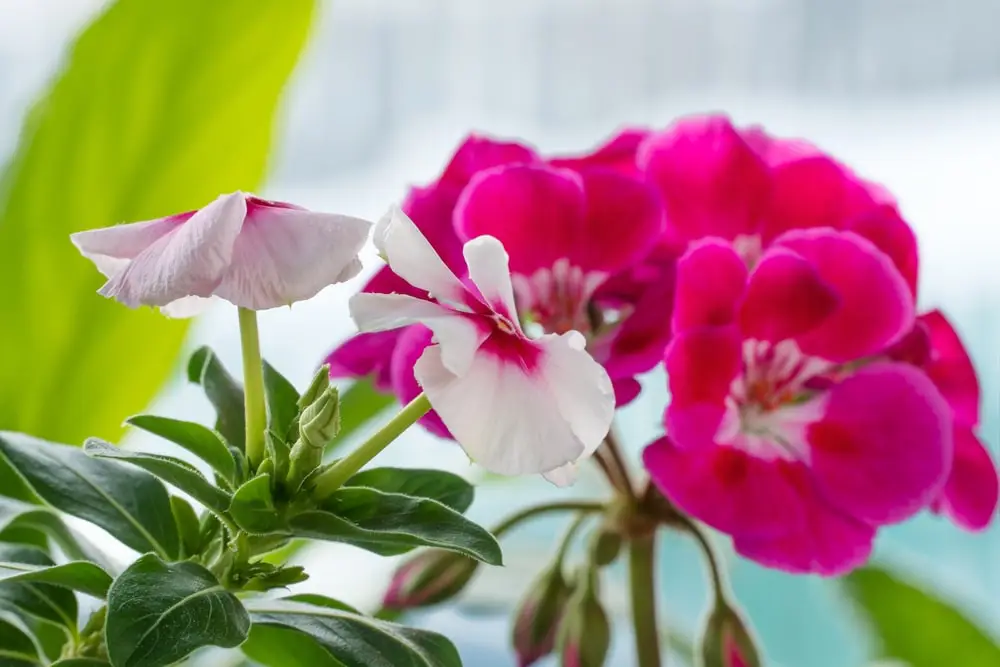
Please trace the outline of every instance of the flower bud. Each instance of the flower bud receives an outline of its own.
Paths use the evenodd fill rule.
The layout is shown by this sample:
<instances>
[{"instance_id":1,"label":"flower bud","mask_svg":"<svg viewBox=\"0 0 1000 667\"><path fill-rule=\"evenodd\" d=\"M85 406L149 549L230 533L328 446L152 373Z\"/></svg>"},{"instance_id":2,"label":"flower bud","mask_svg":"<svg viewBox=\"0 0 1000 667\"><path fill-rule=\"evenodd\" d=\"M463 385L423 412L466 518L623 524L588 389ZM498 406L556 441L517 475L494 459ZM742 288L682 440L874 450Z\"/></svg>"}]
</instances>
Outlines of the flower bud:
<instances>
[{"instance_id":1,"label":"flower bud","mask_svg":"<svg viewBox=\"0 0 1000 667\"><path fill-rule=\"evenodd\" d=\"M337 434L340 428L340 416L339 393L336 387L327 386L325 390L312 402L301 411L299 425L299 438L291 450L289 457L289 467L287 479L287 487L294 493L304 478L321 464L325 447Z\"/></svg>"},{"instance_id":2,"label":"flower bud","mask_svg":"<svg viewBox=\"0 0 1000 667\"><path fill-rule=\"evenodd\" d=\"M719 601L707 620L702 639L699 667L760 667L761 663L758 651L749 630L737 611L723 601Z\"/></svg>"},{"instance_id":3,"label":"flower bud","mask_svg":"<svg viewBox=\"0 0 1000 667\"><path fill-rule=\"evenodd\" d=\"M528 667L543 657L552 653L555 647L557 631L564 615L571 590L562 573L560 565L556 564L543 571L530 586L516 613L512 641L518 660L518 667Z\"/></svg>"},{"instance_id":4,"label":"flower bud","mask_svg":"<svg viewBox=\"0 0 1000 667\"><path fill-rule=\"evenodd\" d=\"M466 556L443 550L431 550L420 553L406 562L396 570L383 600L383 607L387 609L399 610L436 605L455 596L468 584L478 567L478 562Z\"/></svg>"},{"instance_id":5,"label":"flower bud","mask_svg":"<svg viewBox=\"0 0 1000 667\"><path fill-rule=\"evenodd\" d=\"M620 553L623 542L621 534L611 526L603 526L592 535L590 546L590 554L591 562L600 567L604 567L609 565L614 562Z\"/></svg>"},{"instance_id":6,"label":"flower bud","mask_svg":"<svg viewBox=\"0 0 1000 667\"><path fill-rule=\"evenodd\" d=\"M561 658L560 667L603 667L610 647L611 632L609 620L597 595L596 570L587 570L582 576L567 604L566 613L560 625L557 642Z\"/></svg>"},{"instance_id":7,"label":"flower bud","mask_svg":"<svg viewBox=\"0 0 1000 667\"><path fill-rule=\"evenodd\" d=\"M325 364L318 369L309 386L301 396L298 401L298 405L300 412L304 410L314 402L326 391L329 386L329 379L330 369L329 364Z\"/></svg>"}]
</instances>

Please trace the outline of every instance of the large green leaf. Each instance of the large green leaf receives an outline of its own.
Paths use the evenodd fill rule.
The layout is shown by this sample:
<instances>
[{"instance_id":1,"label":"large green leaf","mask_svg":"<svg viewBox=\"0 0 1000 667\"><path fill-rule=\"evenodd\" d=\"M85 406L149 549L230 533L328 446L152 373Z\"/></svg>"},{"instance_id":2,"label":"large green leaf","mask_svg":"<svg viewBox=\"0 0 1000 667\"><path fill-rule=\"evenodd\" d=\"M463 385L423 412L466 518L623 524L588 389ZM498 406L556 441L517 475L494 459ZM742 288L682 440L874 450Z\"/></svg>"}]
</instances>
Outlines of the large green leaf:
<instances>
[{"instance_id":1,"label":"large green leaf","mask_svg":"<svg viewBox=\"0 0 1000 667\"><path fill-rule=\"evenodd\" d=\"M187 372L189 381L201 385L217 414L215 429L227 440L228 444L241 451L245 450L245 422L243 389L230 374L212 350L207 347L201 347L193 353L188 362Z\"/></svg>"},{"instance_id":2,"label":"large green leaf","mask_svg":"<svg viewBox=\"0 0 1000 667\"><path fill-rule=\"evenodd\" d=\"M84 537L68 527L59 515L48 507L35 505L12 499L0 497L0 533L6 534L6 531L22 529L36 531L53 539L67 556L73 559L91 561L99 564L108 571L115 571L115 566Z\"/></svg>"},{"instance_id":3,"label":"large green leaf","mask_svg":"<svg viewBox=\"0 0 1000 667\"><path fill-rule=\"evenodd\" d=\"M271 431L288 439L293 424L299 412L298 400L299 394L294 385L269 364L264 361L263 368L263 377L268 415L268 427Z\"/></svg>"},{"instance_id":4,"label":"large green leaf","mask_svg":"<svg viewBox=\"0 0 1000 667\"><path fill-rule=\"evenodd\" d=\"M85 593L100 598L104 597L112 581L111 577L97 565L83 561L78 561L54 565L46 565L9 561L0 561L0 584L23 582L34 582L54 585ZM4 551L0 550L0 556Z\"/></svg>"},{"instance_id":5,"label":"large green leaf","mask_svg":"<svg viewBox=\"0 0 1000 667\"><path fill-rule=\"evenodd\" d=\"M208 570L193 562L166 563L154 554L147 554L136 561L115 581L109 590L106 635L109 658L114 667L158 667L175 663L201 646L236 647L246 639L250 628L250 620L239 600L222 586Z\"/></svg>"},{"instance_id":6,"label":"large green leaf","mask_svg":"<svg viewBox=\"0 0 1000 667\"><path fill-rule=\"evenodd\" d=\"M46 583L9 581L0 580L0 608L15 610L41 620L68 628L76 628L78 608L76 599L72 591ZM0 545L0 563L31 565L43 568L52 566L53 562L46 553L36 548L13 545Z\"/></svg>"},{"instance_id":7,"label":"large green leaf","mask_svg":"<svg viewBox=\"0 0 1000 667\"><path fill-rule=\"evenodd\" d=\"M299 634L297 642L307 641L311 638L345 667L461 667L461 661L457 651L448 639L435 633L401 626L363 616L332 600L325 601L319 596L310 596L305 603L296 599L257 600L247 603L255 626L279 627L295 631ZM268 662L268 664L293 667L298 662ZM281 647L272 645L270 649L275 656ZM302 656L300 649L294 649L292 656ZM318 661L317 667L332 664Z\"/></svg>"},{"instance_id":8,"label":"large green leaf","mask_svg":"<svg viewBox=\"0 0 1000 667\"><path fill-rule=\"evenodd\" d=\"M126 423L166 439L182 447L200 458L231 483L236 479L237 464L233 454L227 446L220 434L198 423L173 419L154 415L137 415L127 419Z\"/></svg>"},{"instance_id":9,"label":"large green leaf","mask_svg":"<svg viewBox=\"0 0 1000 667\"><path fill-rule=\"evenodd\" d=\"M0 291L0 321L18 324L0 328L0 349L11 351L0 368L0 426L74 443L91 434L116 439L122 415L141 411L160 387L174 363L185 332L185 320L168 321L151 310L132 311L93 294L102 281L96 269L75 251L68 239L70 232L128 221L149 219L202 206L223 192L257 189L265 173L278 99L307 37L315 0L259 0L249 11L245 0L172 0L168 2L117 0L79 37L51 91L33 110L25 124L0 203L0 279L14 288Z\"/></svg>"},{"instance_id":10,"label":"large green leaf","mask_svg":"<svg viewBox=\"0 0 1000 667\"><path fill-rule=\"evenodd\" d=\"M195 468L185 461L169 456L124 450L96 438L90 438L85 442L84 451L87 455L97 458L113 459L129 463L147 471L188 494L207 508L217 512L224 512L228 509L230 498L228 494L212 484Z\"/></svg>"},{"instance_id":11,"label":"large green leaf","mask_svg":"<svg viewBox=\"0 0 1000 667\"><path fill-rule=\"evenodd\" d=\"M295 536L344 542L384 555L394 555L404 553L418 546L431 546L458 552L495 566L502 563L502 554L496 539L487 531L454 510L434 500L381 492L367 487L342 487L327 499L320 510L307 511L292 518L290 524Z\"/></svg>"},{"instance_id":12,"label":"large green leaf","mask_svg":"<svg viewBox=\"0 0 1000 667\"><path fill-rule=\"evenodd\" d=\"M459 512L465 512L473 502L475 490L473 486L463 478L452 473L430 469L408 469L384 467L370 469L359 472L347 481L346 486L369 487L387 493L394 493L435 500Z\"/></svg>"},{"instance_id":13,"label":"large green leaf","mask_svg":"<svg viewBox=\"0 0 1000 667\"><path fill-rule=\"evenodd\" d=\"M844 579L845 586L861 612L868 619L879 646L879 657L899 660L913 667L940 667L953 665L957 667L995 667L1000 664L1000 645L954 607L876 567L868 567L857 570Z\"/></svg>"},{"instance_id":14,"label":"large green leaf","mask_svg":"<svg viewBox=\"0 0 1000 667\"><path fill-rule=\"evenodd\" d=\"M19 627L0 619L0 667L32 667L43 664L33 639Z\"/></svg>"},{"instance_id":15,"label":"large green leaf","mask_svg":"<svg viewBox=\"0 0 1000 667\"><path fill-rule=\"evenodd\" d=\"M91 458L77 448L54 444L19 434L0 433L0 455L9 462L44 500L59 510L92 522L108 531L123 543L140 552L154 551L168 558L178 557L180 549L178 532L172 513L166 489L160 481L148 473L120 463Z\"/></svg>"},{"instance_id":16,"label":"large green leaf","mask_svg":"<svg viewBox=\"0 0 1000 667\"><path fill-rule=\"evenodd\" d=\"M279 528L280 517L275 507L271 492L269 475L265 474L254 478L239 488L234 495L229 510L232 517L238 526L249 533L256 534L267 533Z\"/></svg>"}]
</instances>

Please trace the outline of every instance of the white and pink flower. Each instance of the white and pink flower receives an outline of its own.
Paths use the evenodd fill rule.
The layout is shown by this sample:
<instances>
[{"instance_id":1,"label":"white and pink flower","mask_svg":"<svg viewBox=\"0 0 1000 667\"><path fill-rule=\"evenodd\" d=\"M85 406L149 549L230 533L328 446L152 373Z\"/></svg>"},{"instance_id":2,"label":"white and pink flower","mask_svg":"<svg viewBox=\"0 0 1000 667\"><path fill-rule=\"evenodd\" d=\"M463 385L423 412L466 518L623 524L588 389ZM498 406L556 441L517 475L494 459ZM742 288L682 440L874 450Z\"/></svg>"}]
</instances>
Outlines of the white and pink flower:
<instances>
[{"instance_id":1,"label":"white and pink flower","mask_svg":"<svg viewBox=\"0 0 1000 667\"><path fill-rule=\"evenodd\" d=\"M411 329L406 335L423 336L410 349L420 352L412 367L413 374L443 424L476 463L493 472L509 475L542 473L557 484L572 482L574 462L591 454L607 435L614 411L614 396L608 373L584 351L584 336L573 330L532 339L524 333L516 310L507 254L498 239L484 235L466 242L463 249L469 280L462 282L405 214L395 207L376 225L374 242L394 273L419 292L382 294L363 292L352 297L349 308L361 332L379 332L422 323L427 329Z\"/></svg>"},{"instance_id":2,"label":"white and pink flower","mask_svg":"<svg viewBox=\"0 0 1000 667\"><path fill-rule=\"evenodd\" d=\"M196 313L209 297L219 297L245 309L264 310L311 298L324 287L353 277L362 269L358 256L371 228L370 222L346 216L312 212L291 204L264 200L238 192L224 195L199 210L148 221L80 232L72 235L73 244L109 279L99 292L130 307L145 305L161 307L169 316L188 316Z\"/></svg>"}]
</instances>

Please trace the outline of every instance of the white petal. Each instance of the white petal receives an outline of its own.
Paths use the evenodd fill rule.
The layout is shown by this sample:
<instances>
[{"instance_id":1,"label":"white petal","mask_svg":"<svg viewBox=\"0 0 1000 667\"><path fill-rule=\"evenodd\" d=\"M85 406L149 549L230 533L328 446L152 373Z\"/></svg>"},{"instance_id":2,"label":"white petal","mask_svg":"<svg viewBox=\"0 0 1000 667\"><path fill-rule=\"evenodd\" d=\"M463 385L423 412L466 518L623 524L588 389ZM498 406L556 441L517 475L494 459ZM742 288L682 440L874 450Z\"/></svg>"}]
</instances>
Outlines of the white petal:
<instances>
[{"instance_id":1,"label":"white petal","mask_svg":"<svg viewBox=\"0 0 1000 667\"><path fill-rule=\"evenodd\" d=\"M160 238L174 230L190 215L179 215L159 219L73 233L70 238L82 255L94 262L99 271L109 278L128 266L129 262Z\"/></svg>"},{"instance_id":2,"label":"white petal","mask_svg":"<svg viewBox=\"0 0 1000 667\"><path fill-rule=\"evenodd\" d=\"M501 242L492 236L482 236L467 242L463 248L463 252L471 280L477 287L483 297L492 308L509 319L517 331L521 331L516 309L509 267L509 257Z\"/></svg>"},{"instance_id":3,"label":"white petal","mask_svg":"<svg viewBox=\"0 0 1000 667\"><path fill-rule=\"evenodd\" d=\"M542 474L546 480L559 487L567 487L574 484L578 476L578 464L575 462L571 462Z\"/></svg>"},{"instance_id":4,"label":"white petal","mask_svg":"<svg viewBox=\"0 0 1000 667\"><path fill-rule=\"evenodd\" d=\"M424 351L414 368L416 378L439 416L472 460L491 472L508 475L543 473L578 459L586 449L563 416L558 402L550 389L547 379L525 370L520 364L506 362L492 354L477 354L465 374L457 377L443 363L441 346L431 346Z\"/></svg>"},{"instance_id":5,"label":"white petal","mask_svg":"<svg viewBox=\"0 0 1000 667\"><path fill-rule=\"evenodd\" d=\"M221 196L142 251L121 271L111 278L99 292L132 307L140 305L164 306L183 297L192 296L209 297L219 284L232 256L233 246L242 226L246 210L245 198L241 192Z\"/></svg>"},{"instance_id":6,"label":"white petal","mask_svg":"<svg viewBox=\"0 0 1000 667\"><path fill-rule=\"evenodd\" d=\"M173 301L160 308L161 313L173 319L180 319L191 318L202 314L208 310L212 305L220 300L215 297L206 298L194 296L189 296Z\"/></svg>"},{"instance_id":7,"label":"white petal","mask_svg":"<svg viewBox=\"0 0 1000 667\"><path fill-rule=\"evenodd\" d=\"M489 333L485 328L479 327L471 317L452 310L440 304L408 295L367 293L362 292L353 296L349 301L350 314L361 332L383 331L421 323L433 331L435 341L441 345L443 362L451 373L461 375L466 373L478 349Z\"/></svg>"},{"instance_id":8,"label":"white petal","mask_svg":"<svg viewBox=\"0 0 1000 667\"><path fill-rule=\"evenodd\" d=\"M347 216L319 213L296 208L257 205L253 207L235 243L230 265L216 291L217 295L241 307L262 310L286 305L311 298L326 286L344 281L357 275L362 267L357 255L367 239L371 226L367 221Z\"/></svg>"},{"instance_id":9,"label":"white petal","mask_svg":"<svg viewBox=\"0 0 1000 667\"><path fill-rule=\"evenodd\" d=\"M376 224L373 239L376 247L394 272L413 286L426 291L434 298L456 304L464 304L467 291L463 284L446 265L428 241L408 216L400 209L394 206Z\"/></svg>"}]
</instances>

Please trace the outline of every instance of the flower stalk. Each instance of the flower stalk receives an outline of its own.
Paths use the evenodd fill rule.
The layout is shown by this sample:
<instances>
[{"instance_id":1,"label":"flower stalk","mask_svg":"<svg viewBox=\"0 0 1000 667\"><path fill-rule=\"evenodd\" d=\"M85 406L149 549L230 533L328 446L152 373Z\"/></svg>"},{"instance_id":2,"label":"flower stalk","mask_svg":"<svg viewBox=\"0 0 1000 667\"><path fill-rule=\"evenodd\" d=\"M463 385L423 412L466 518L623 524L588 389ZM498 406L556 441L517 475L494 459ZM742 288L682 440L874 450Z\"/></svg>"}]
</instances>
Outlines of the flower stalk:
<instances>
[{"instance_id":1,"label":"flower stalk","mask_svg":"<svg viewBox=\"0 0 1000 667\"><path fill-rule=\"evenodd\" d=\"M655 533L633 537L629 547L629 575L632 618L635 636L637 661L638 667L661 667L661 662L655 593Z\"/></svg>"},{"instance_id":2,"label":"flower stalk","mask_svg":"<svg viewBox=\"0 0 1000 667\"><path fill-rule=\"evenodd\" d=\"M264 460L265 444L265 436L267 417L263 381L263 367L260 348L258 325L255 311L242 307L238 309L243 367L245 403L246 453L251 466L255 469Z\"/></svg>"}]
</instances>

